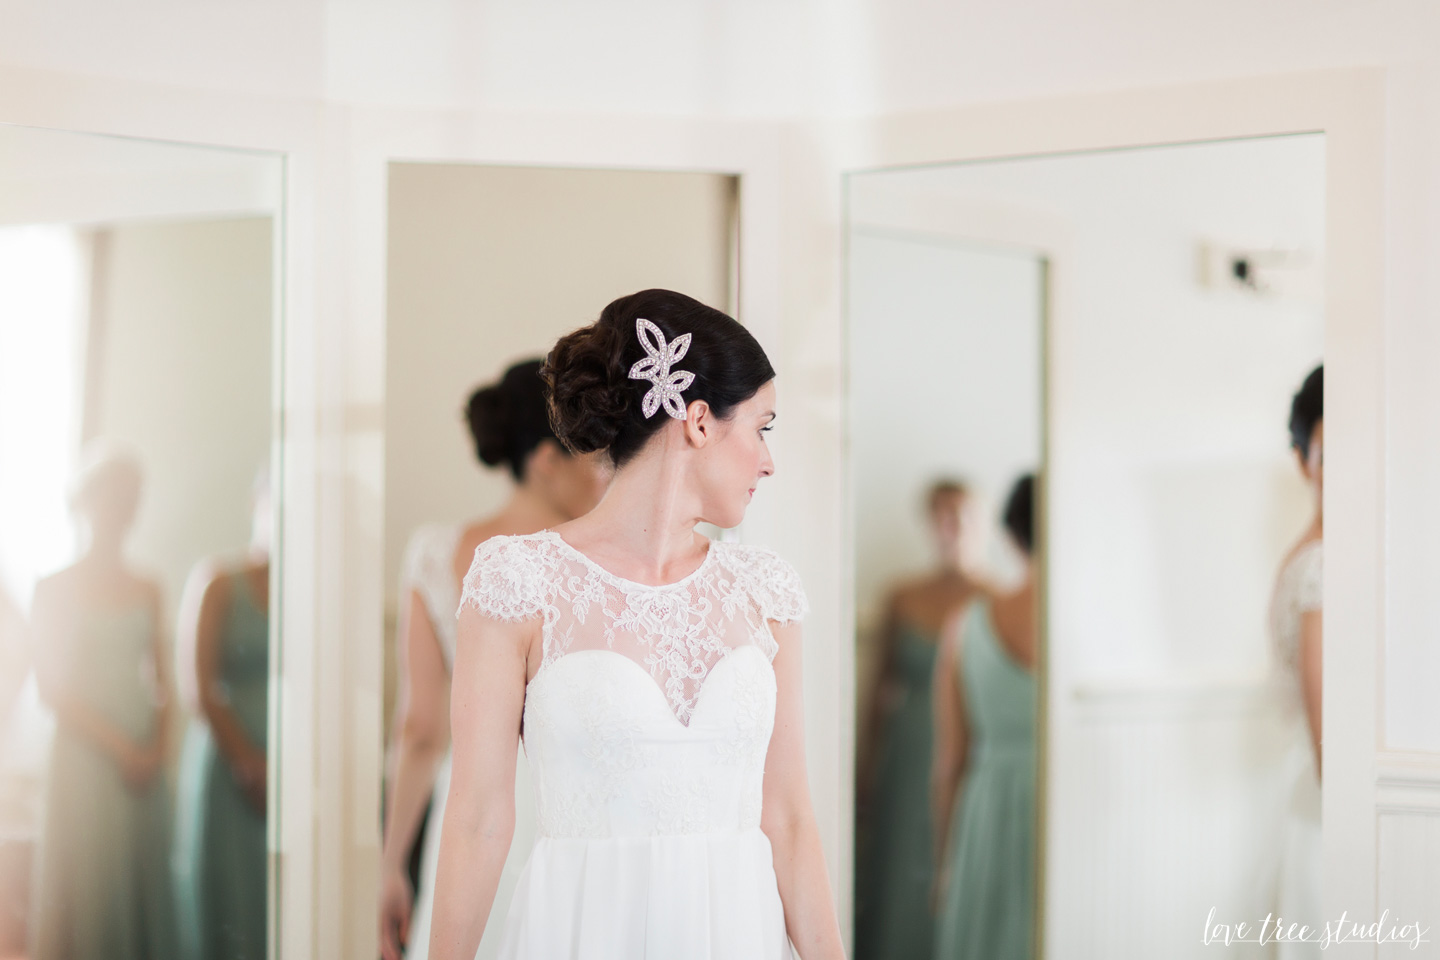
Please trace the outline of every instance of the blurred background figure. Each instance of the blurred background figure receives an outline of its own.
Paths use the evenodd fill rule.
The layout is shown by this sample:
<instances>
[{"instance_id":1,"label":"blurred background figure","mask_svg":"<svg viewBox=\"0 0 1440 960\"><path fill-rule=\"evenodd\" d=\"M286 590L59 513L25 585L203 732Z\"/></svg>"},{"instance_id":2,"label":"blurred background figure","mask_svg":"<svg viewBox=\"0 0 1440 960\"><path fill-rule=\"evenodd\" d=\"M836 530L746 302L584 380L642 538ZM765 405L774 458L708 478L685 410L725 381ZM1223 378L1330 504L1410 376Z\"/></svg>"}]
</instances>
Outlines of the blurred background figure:
<instances>
[{"instance_id":1,"label":"blurred background figure","mask_svg":"<svg viewBox=\"0 0 1440 960\"><path fill-rule=\"evenodd\" d=\"M272 515L268 467L256 474L252 495L252 538L243 557L204 560L192 571L182 603L178 633L180 671L177 686L192 715L179 762L174 866L181 955L189 960L264 960L266 953L266 842L269 640L269 592Z\"/></svg>"},{"instance_id":2,"label":"blurred background figure","mask_svg":"<svg viewBox=\"0 0 1440 960\"><path fill-rule=\"evenodd\" d=\"M24 619L18 606L10 596L3 583L0 583L0 738L4 735L10 713L17 695L28 674L29 666L29 653Z\"/></svg>"},{"instance_id":3,"label":"blurred background figure","mask_svg":"<svg viewBox=\"0 0 1440 960\"><path fill-rule=\"evenodd\" d=\"M976 519L973 498L966 486L952 479L933 482L925 500L936 556L933 572L892 586L886 598L871 683L861 703L862 719L857 790L856 955L858 959L930 957L934 935L930 898L934 857L928 802L932 743L931 698L932 674L942 626L979 588L973 572L983 530Z\"/></svg>"},{"instance_id":4,"label":"blurred background figure","mask_svg":"<svg viewBox=\"0 0 1440 960\"><path fill-rule=\"evenodd\" d=\"M1279 886L1276 908L1280 916L1300 919L1324 916L1321 895L1320 745L1321 741L1323 529L1323 365L1311 372L1293 398L1289 423L1291 442L1300 470L1313 493L1314 517L1282 564L1274 589L1272 612L1273 655L1284 699L1283 707L1289 745L1283 767ZM1281 943L1278 955L1283 958L1320 957L1319 943Z\"/></svg>"},{"instance_id":5,"label":"blurred background figure","mask_svg":"<svg viewBox=\"0 0 1440 960\"><path fill-rule=\"evenodd\" d=\"M23 829L16 829L10 785L12 755L16 752L13 725L16 702L29 673L29 653L26 623L18 605L12 599L4 584L0 584L0 958L23 954L29 903L30 869L29 845L23 842Z\"/></svg>"},{"instance_id":6,"label":"blurred background figure","mask_svg":"<svg viewBox=\"0 0 1440 960\"><path fill-rule=\"evenodd\" d=\"M1004 527L1026 559L1023 580L1015 590L1002 594L987 591L976 596L947 628L934 672L934 753L932 805L939 865L937 884L938 919L935 957L955 960L1027 960L1033 955L1035 772L1036 764L1034 734L1036 703L1033 673L1037 652L1037 604L1032 558L1034 539L1034 476L1026 475L1015 484L1004 509Z\"/></svg>"},{"instance_id":7,"label":"blurred background figure","mask_svg":"<svg viewBox=\"0 0 1440 960\"><path fill-rule=\"evenodd\" d=\"M168 960L175 955L169 855L171 826L168 794L162 773L168 705L159 584L134 570L124 550L138 508L143 480L135 458L114 450L93 450L71 488L71 506L87 536L79 561L38 583L31 606L37 675L42 695L55 714L57 725L51 751L38 865L36 909L31 940L35 960Z\"/></svg>"},{"instance_id":8,"label":"blurred background figure","mask_svg":"<svg viewBox=\"0 0 1440 960\"><path fill-rule=\"evenodd\" d=\"M511 366L497 383L476 390L467 401L466 417L478 459L487 466L508 468L516 484L508 502L497 514L462 525L433 525L417 529L408 545L402 574L402 610L397 634L400 692L394 719L380 899L380 937L384 960L424 958L428 952L431 897L449 776L449 691L461 581L479 544L494 536L534 533L589 512L603 495L610 473L608 462L594 455L572 456L560 445L551 429L540 374L541 360L533 359ZM406 868L415 844L422 846L417 889Z\"/></svg>"}]
</instances>

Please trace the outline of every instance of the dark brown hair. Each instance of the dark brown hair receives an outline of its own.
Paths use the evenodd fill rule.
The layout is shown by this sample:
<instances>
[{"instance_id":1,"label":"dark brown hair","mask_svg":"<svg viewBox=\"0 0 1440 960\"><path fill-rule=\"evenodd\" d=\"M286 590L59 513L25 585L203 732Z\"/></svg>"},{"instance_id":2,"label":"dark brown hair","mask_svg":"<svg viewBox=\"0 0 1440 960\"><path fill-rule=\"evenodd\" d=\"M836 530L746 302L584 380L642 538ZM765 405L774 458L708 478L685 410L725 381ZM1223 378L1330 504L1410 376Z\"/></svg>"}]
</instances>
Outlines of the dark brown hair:
<instances>
[{"instance_id":1,"label":"dark brown hair","mask_svg":"<svg viewBox=\"0 0 1440 960\"><path fill-rule=\"evenodd\" d=\"M547 416L544 384L540 377L541 360L532 359L510 366L498 382L476 389L468 399L465 415L478 458L488 466L507 466L517 481L523 481L525 465L531 452L543 441L556 439Z\"/></svg>"},{"instance_id":2,"label":"dark brown hair","mask_svg":"<svg viewBox=\"0 0 1440 960\"><path fill-rule=\"evenodd\" d=\"M1311 441L1316 424L1323 419L1323 365L1315 368L1306 378L1301 389L1293 396L1289 424L1292 447L1297 450L1302 458L1307 458Z\"/></svg>"},{"instance_id":3,"label":"dark brown hair","mask_svg":"<svg viewBox=\"0 0 1440 960\"><path fill-rule=\"evenodd\" d=\"M1035 479L1034 474L1025 474L1016 481L1008 496L1003 515L1003 523L1013 540L1022 550L1028 556L1033 554L1035 540L1034 535Z\"/></svg>"},{"instance_id":4,"label":"dark brown hair","mask_svg":"<svg viewBox=\"0 0 1440 960\"><path fill-rule=\"evenodd\" d=\"M547 386L550 421L556 436L574 453L605 450L617 467L632 459L654 433L671 420L662 407L647 419L642 412L642 399L653 383L628 377L632 365L648 356L636 333L636 319L646 319L660 329L668 344L688 332L693 340L675 369L694 373L694 381L682 393L683 402L706 401L715 415L723 420L776 375L761 345L738 321L681 293L652 288L616 300L606 306L596 321L559 339L539 373Z\"/></svg>"}]
</instances>

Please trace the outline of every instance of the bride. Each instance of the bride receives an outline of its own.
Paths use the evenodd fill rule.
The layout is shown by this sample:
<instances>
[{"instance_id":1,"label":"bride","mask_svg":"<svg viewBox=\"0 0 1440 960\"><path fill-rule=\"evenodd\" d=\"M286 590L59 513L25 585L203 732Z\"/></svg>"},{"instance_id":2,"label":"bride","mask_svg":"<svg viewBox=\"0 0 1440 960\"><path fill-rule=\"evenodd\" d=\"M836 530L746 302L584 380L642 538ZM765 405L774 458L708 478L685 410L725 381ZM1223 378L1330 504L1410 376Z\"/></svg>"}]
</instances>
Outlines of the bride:
<instances>
[{"instance_id":1,"label":"bride","mask_svg":"<svg viewBox=\"0 0 1440 960\"><path fill-rule=\"evenodd\" d=\"M694 530L700 521L726 528L738 526L759 481L775 470L763 437L775 415L774 372L762 348L737 321L678 293L652 289L613 301L596 322L559 340L544 368L555 433L575 452L606 450L617 471L603 501L589 514L535 535L494 538L478 546L462 592L452 690L453 765L437 877L430 955L437 960L471 960L482 935L514 828L514 753L522 735L532 775L540 834L512 900L502 939L501 957L598 960L791 957L791 945L806 960L844 956L804 768L800 625L807 604L794 569L767 549L709 540Z\"/></svg>"}]
</instances>

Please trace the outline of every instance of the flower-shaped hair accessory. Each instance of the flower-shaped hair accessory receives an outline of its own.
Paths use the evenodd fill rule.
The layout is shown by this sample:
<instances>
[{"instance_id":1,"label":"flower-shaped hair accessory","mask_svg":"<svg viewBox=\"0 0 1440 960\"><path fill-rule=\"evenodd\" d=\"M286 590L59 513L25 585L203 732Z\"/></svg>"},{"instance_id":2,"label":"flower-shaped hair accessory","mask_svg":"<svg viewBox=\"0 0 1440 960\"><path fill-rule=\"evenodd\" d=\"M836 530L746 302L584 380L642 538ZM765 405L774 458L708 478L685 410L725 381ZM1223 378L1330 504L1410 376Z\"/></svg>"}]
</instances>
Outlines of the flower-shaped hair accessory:
<instances>
[{"instance_id":1,"label":"flower-shaped hair accessory","mask_svg":"<svg viewBox=\"0 0 1440 960\"><path fill-rule=\"evenodd\" d=\"M654 415L662 404L669 415L677 419L686 419L686 406L680 393L690 386L696 376L693 372L678 370L672 372L671 366L685 356L693 336L689 333L683 334L668 344L660 328L648 320L636 318L637 335L648 356L634 364L629 372L629 379L650 380L654 385L642 398L642 411L646 420Z\"/></svg>"}]
</instances>

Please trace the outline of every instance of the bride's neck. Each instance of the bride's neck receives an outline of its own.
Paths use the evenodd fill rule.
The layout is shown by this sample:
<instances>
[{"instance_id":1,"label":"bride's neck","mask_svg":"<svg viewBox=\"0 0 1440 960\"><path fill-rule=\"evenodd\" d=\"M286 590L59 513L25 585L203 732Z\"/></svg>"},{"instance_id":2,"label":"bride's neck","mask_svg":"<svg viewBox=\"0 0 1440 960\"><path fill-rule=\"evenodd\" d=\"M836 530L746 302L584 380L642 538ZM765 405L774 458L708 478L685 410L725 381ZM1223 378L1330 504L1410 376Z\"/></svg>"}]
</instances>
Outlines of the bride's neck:
<instances>
[{"instance_id":1,"label":"bride's neck","mask_svg":"<svg viewBox=\"0 0 1440 960\"><path fill-rule=\"evenodd\" d=\"M701 519L698 499L690 489L688 459L682 455L669 455L662 442L658 450L647 450L617 472L599 505L581 521L587 537L593 537L605 550L633 562L646 573L658 579L664 578L673 572L672 566L689 564L702 544L694 529Z\"/></svg>"}]
</instances>

